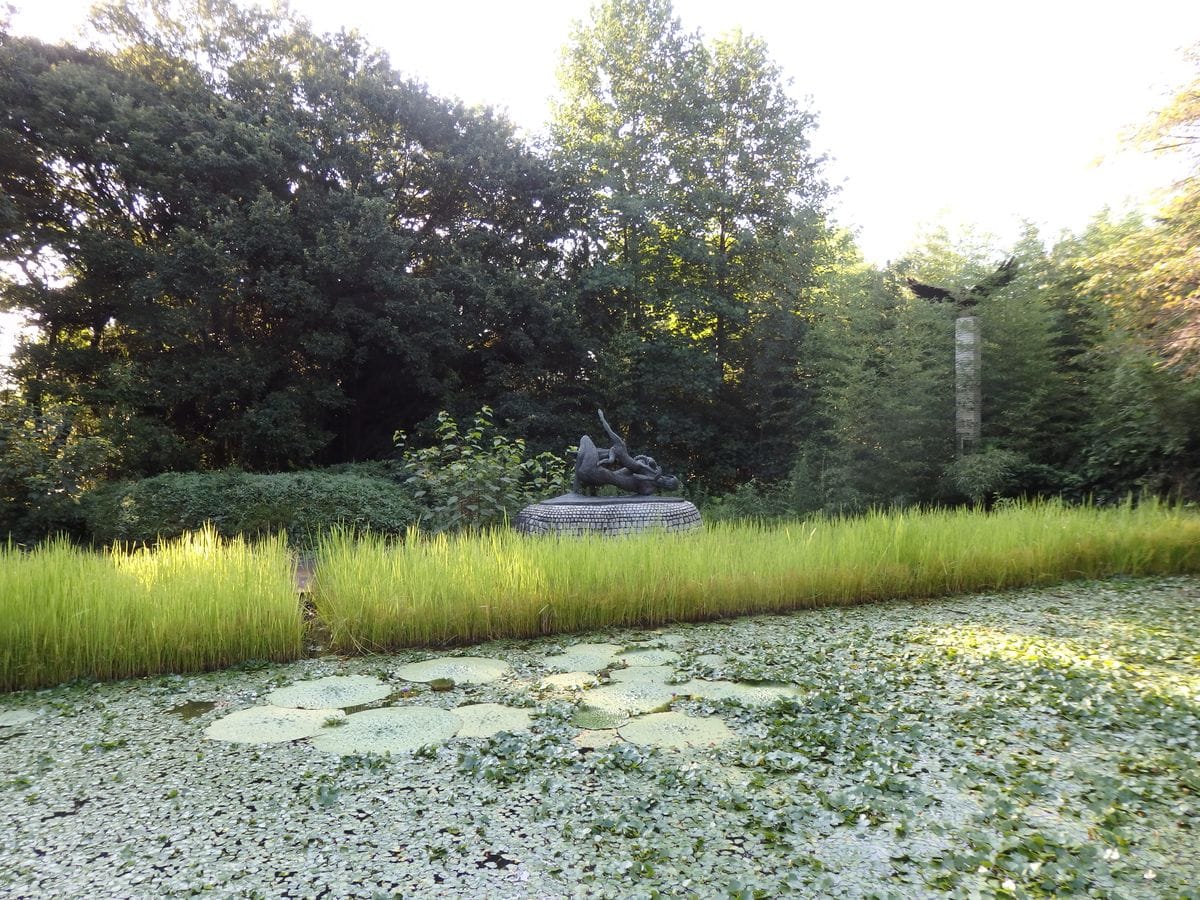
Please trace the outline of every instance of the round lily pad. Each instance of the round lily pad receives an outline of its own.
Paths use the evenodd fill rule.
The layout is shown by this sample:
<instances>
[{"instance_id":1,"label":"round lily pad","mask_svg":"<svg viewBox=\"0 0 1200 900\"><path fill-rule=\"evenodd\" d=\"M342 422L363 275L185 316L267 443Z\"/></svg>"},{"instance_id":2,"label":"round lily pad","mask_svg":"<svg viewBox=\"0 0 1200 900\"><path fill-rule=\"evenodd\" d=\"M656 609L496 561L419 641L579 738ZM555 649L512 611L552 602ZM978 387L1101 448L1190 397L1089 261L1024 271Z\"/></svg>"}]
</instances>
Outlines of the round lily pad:
<instances>
[{"instance_id":1,"label":"round lily pad","mask_svg":"<svg viewBox=\"0 0 1200 900\"><path fill-rule=\"evenodd\" d=\"M758 706L765 705L780 699L798 696L798 691L794 686L779 684L752 684L715 680L711 681L694 679L674 687L680 694L704 699L715 700L731 699L746 706Z\"/></svg>"},{"instance_id":2,"label":"round lily pad","mask_svg":"<svg viewBox=\"0 0 1200 900\"><path fill-rule=\"evenodd\" d=\"M620 646L604 643L582 643L568 647L564 652L546 657L542 662L546 667L563 672L573 672L577 671L594 672L611 665L616 654L622 650Z\"/></svg>"},{"instance_id":3,"label":"round lily pad","mask_svg":"<svg viewBox=\"0 0 1200 900\"><path fill-rule=\"evenodd\" d=\"M205 730L204 734L208 739L237 743L260 744L293 741L321 733L327 721L345 719L346 715L341 709L301 709L272 706L257 706L235 712L214 721Z\"/></svg>"},{"instance_id":4,"label":"round lily pad","mask_svg":"<svg viewBox=\"0 0 1200 900\"><path fill-rule=\"evenodd\" d=\"M670 647L678 647L687 643L688 638L683 635L673 632L657 631L652 634L652 639L655 643Z\"/></svg>"},{"instance_id":5,"label":"round lily pad","mask_svg":"<svg viewBox=\"0 0 1200 900\"><path fill-rule=\"evenodd\" d=\"M557 690L575 690L597 685L598 681L597 677L593 674L585 672L570 672L551 675L542 678L538 684L542 687Z\"/></svg>"},{"instance_id":6,"label":"round lily pad","mask_svg":"<svg viewBox=\"0 0 1200 900\"><path fill-rule=\"evenodd\" d=\"M621 739L616 729L601 729L599 730L582 730L571 739L578 748L598 749L619 743Z\"/></svg>"},{"instance_id":7,"label":"round lily pad","mask_svg":"<svg viewBox=\"0 0 1200 900\"><path fill-rule=\"evenodd\" d=\"M38 713L31 711L30 710L10 710L0 711L0 727L13 727L29 723L40 717Z\"/></svg>"},{"instance_id":8,"label":"round lily pad","mask_svg":"<svg viewBox=\"0 0 1200 900\"><path fill-rule=\"evenodd\" d=\"M664 707L674 699L675 693L674 688L655 681L634 681L622 683L614 683L586 691L583 695L584 700L588 705L610 713L635 715L650 712Z\"/></svg>"},{"instance_id":9,"label":"round lily pad","mask_svg":"<svg viewBox=\"0 0 1200 900\"><path fill-rule=\"evenodd\" d=\"M275 706L314 709L342 708L364 704L384 699L392 693L393 688L374 677L357 675L335 675L317 679L297 682L269 693L266 699Z\"/></svg>"},{"instance_id":10,"label":"round lily pad","mask_svg":"<svg viewBox=\"0 0 1200 900\"><path fill-rule=\"evenodd\" d=\"M527 709L520 709L493 703L481 703L459 706L452 712L462 720L462 725L458 732L457 737L488 737L503 732L515 732L528 731L533 716Z\"/></svg>"},{"instance_id":11,"label":"round lily pad","mask_svg":"<svg viewBox=\"0 0 1200 900\"><path fill-rule=\"evenodd\" d=\"M638 744L673 749L683 749L712 746L732 740L736 737L720 718L714 717L697 717L671 711L651 714L631 721L617 730L619 734L625 740Z\"/></svg>"},{"instance_id":12,"label":"round lily pad","mask_svg":"<svg viewBox=\"0 0 1200 900\"><path fill-rule=\"evenodd\" d=\"M609 674L612 680L619 683L626 683L638 681L645 682L656 682L664 685L675 673L672 667L668 666L638 666L614 670Z\"/></svg>"},{"instance_id":13,"label":"round lily pad","mask_svg":"<svg viewBox=\"0 0 1200 900\"><path fill-rule=\"evenodd\" d=\"M638 649L625 652L618 655L615 661L623 662L632 667L643 666L650 666L655 667L673 664L679 662L680 656L676 651L668 649Z\"/></svg>"},{"instance_id":14,"label":"round lily pad","mask_svg":"<svg viewBox=\"0 0 1200 900\"><path fill-rule=\"evenodd\" d=\"M726 657L721 654L710 653L697 656L696 663L700 666L713 669L719 669L724 668L727 663Z\"/></svg>"},{"instance_id":15,"label":"round lily pad","mask_svg":"<svg viewBox=\"0 0 1200 900\"><path fill-rule=\"evenodd\" d=\"M379 754L416 750L423 746L441 743L455 736L464 722L458 715L442 709L412 706L408 707L392 707L368 710L348 716L344 726L325 730L311 739L311 744L319 750L342 755L374 753Z\"/></svg>"},{"instance_id":16,"label":"round lily pad","mask_svg":"<svg viewBox=\"0 0 1200 900\"><path fill-rule=\"evenodd\" d=\"M396 675L404 680L416 682L430 682L442 679L452 680L456 684L483 684L498 680L510 670L509 663L496 659L473 657L438 657L431 659L406 665L396 670Z\"/></svg>"},{"instance_id":17,"label":"round lily pad","mask_svg":"<svg viewBox=\"0 0 1200 900\"><path fill-rule=\"evenodd\" d=\"M570 720L571 725L586 730L612 730L626 723L629 718L627 714L585 705L578 708Z\"/></svg>"}]
</instances>

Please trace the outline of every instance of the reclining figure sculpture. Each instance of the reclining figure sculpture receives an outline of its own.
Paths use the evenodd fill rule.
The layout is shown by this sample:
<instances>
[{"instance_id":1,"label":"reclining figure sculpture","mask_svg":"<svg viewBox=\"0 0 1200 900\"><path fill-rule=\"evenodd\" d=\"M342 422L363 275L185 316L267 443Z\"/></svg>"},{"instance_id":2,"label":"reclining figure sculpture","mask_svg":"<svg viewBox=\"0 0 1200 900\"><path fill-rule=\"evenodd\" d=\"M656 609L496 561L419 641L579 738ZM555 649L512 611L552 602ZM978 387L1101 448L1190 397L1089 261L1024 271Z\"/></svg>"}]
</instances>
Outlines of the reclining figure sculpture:
<instances>
[{"instance_id":1,"label":"reclining figure sculpture","mask_svg":"<svg viewBox=\"0 0 1200 900\"><path fill-rule=\"evenodd\" d=\"M679 478L663 473L661 468L652 457L645 455L631 456L623 439L614 432L606 420L602 410L598 410L599 419L613 446L607 449L598 449L588 435L581 437L577 454L572 489L575 494L582 494L586 488L593 496L598 487L612 485L632 494L648 496L660 490L677 490L680 486Z\"/></svg>"}]
</instances>

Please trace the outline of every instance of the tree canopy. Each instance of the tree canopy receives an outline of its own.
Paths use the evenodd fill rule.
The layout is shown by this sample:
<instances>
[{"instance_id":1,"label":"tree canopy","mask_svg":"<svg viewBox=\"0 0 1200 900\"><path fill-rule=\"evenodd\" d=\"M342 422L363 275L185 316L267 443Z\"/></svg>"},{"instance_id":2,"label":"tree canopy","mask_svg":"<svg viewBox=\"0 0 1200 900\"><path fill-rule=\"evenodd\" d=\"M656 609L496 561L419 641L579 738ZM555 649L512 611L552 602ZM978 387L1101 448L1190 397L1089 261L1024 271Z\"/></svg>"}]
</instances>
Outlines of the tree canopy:
<instances>
[{"instance_id":1,"label":"tree canopy","mask_svg":"<svg viewBox=\"0 0 1200 900\"><path fill-rule=\"evenodd\" d=\"M0 308L22 312L33 327L10 364L0 423L0 487L14 510L74 497L105 478L230 467L270 472L387 457L394 432L433 432L440 410L463 418L486 404L509 435L527 437L532 450L562 452L605 411L634 447L648 447L695 492L725 493L739 487L749 509L854 510L882 504L981 501L1023 493L1109 497L1136 489L1196 495L1200 468L1200 168L1194 167L1153 221L1097 219L1086 231L1051 244L1031 229L1011 247L977 234L937 234L888 267L869 266L826 212L831 192L812 144L817 115L798 101L763 39L735 32L712 39L685 29L668 0L601 0L566 44L549 142L533 147L499 114L433 95L357 33L321 34L291 13L221 0L120 0L97 8L91 46L49 45L0 30ZM983 448L969 459L956 458L953 434L953 302L968 303L983 328ZM1200 82L1189 84L1146 130L1151 146L1199 156Z\"/></svg>"}]
</instances>

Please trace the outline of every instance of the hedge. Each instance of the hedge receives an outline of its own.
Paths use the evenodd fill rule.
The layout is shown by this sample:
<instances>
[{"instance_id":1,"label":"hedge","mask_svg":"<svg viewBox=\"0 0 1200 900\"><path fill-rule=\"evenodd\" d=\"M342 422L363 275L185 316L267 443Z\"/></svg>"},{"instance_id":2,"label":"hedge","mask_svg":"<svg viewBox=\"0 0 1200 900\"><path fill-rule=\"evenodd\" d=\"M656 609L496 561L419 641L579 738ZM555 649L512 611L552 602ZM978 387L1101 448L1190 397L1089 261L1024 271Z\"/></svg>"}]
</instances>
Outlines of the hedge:
<instances>
[{"instance_id":1,"label":"hedge","mask_svg":"<svg viewBox=\"0 0 1200 900\"><path fill-rule=\"evenodd\" d=\"M285 531L292 545L306 545L330 527L340 524L386 534L400 534L419 520L419 508L403 494L403 489L391 478L318 470L295 473L251 474L233 471L206 473L169 473L141 480L110 483L88 494L82 503L86 527L96 543L132 542L145 543L174 538L210 523L224 536L244 535L252 537Z\"/></svg>"}]
</instances>

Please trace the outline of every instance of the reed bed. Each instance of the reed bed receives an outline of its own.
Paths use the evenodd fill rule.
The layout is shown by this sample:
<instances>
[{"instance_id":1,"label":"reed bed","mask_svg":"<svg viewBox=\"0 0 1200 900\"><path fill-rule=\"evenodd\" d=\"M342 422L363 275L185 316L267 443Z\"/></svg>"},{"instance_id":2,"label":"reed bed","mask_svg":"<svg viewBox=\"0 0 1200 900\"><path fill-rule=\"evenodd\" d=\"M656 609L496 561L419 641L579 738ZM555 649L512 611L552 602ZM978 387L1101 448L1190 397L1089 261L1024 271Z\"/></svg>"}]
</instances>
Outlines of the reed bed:
<instances>
[{"instance_id":1,"label":"reed bed","mask_svg":"<svg viewBox=\"0 0 1200 900\"><path fill-rule=\"evenodd\" d=\"M303 624L294 584L294 565L283 536L255 543L220 538L213 530L205 530L153 548L114 548L102 554L81 550L60 539L26 552L0 545L0 690L32 688L83 678L114 679L143 674L210 670L251 659L290 660L303 653Z\"/></svg>"},{"instance_id":2,"label":"reed bed","mask_svg":"<svg viewBox=\"0 0 1200 900\"><path fill-rule=\"evenodd\" d=\"M651 534L625 538L579 537L524 537L507 530L426 538L411 533L404 542L336 530L322 541L318 553L315 603L338 651L377 650L400 646L465 644L489 639L584 631L615 626L649 626L823 606L1006 589L1118 574L1158 575L1200 572L1200 516L1191 510L1150 502L1103 508L1046 502L1018 505L987 513L959 510L884 513L783 524L720 523L692 535Z\"/></svg>"}]
</instances>

